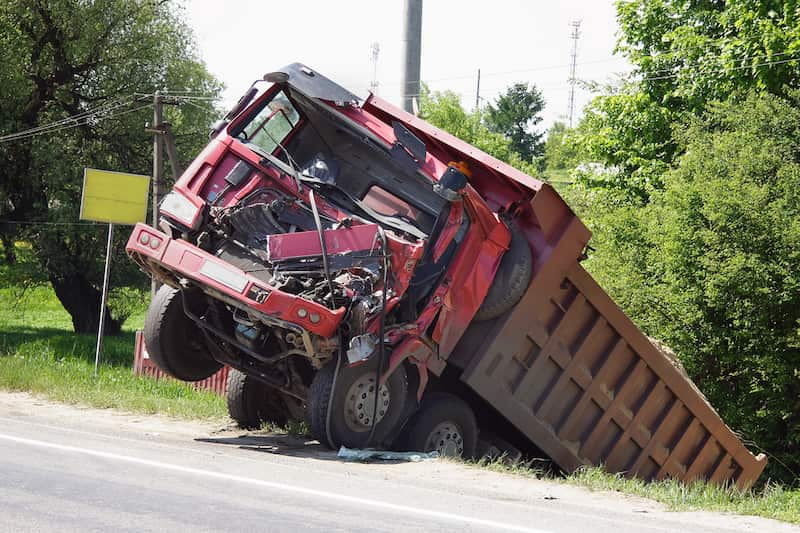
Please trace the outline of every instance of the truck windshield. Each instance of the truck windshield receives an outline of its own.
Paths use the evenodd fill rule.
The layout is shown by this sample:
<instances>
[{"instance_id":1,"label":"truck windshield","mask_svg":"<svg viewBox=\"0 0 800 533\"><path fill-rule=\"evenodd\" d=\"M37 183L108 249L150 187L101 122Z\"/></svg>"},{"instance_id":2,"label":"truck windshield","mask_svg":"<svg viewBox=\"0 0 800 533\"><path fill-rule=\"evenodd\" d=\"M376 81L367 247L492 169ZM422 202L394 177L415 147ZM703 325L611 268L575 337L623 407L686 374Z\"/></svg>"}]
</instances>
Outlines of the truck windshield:
<instances>
[{"instance_id":1,"label":"truck windshield","mask_svg":"<svg viewBox=\"0 0 800 533\"><path fill-rule=\"evenodd\" d=\"M231 134L243 142L255 145L267 154L272 154L297 124L300 118L299 113L289 100L284 93L280 92L273 98L251 112L247 120L237 126Z\"/></svg>"}]
</instances>

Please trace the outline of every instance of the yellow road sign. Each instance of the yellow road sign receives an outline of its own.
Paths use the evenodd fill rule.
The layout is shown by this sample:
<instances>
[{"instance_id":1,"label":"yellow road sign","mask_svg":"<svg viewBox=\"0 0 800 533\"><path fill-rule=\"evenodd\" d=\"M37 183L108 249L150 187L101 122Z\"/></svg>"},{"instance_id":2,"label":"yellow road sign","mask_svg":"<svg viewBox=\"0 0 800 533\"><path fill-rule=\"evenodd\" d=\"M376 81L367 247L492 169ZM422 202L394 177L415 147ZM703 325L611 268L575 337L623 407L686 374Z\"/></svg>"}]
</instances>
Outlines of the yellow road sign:
<instances>
[{"instance_id":1,"label":"yellow road sign","mask_svg":"<svg viewBox=\"0 0 800 533\"><path fill-rule=\"evenodd\" d=\"M85 168L80 214L80 219L120 224L133 224L146 221L147 201L150 177L148 176Z\"/></svg>"}]
</instances>

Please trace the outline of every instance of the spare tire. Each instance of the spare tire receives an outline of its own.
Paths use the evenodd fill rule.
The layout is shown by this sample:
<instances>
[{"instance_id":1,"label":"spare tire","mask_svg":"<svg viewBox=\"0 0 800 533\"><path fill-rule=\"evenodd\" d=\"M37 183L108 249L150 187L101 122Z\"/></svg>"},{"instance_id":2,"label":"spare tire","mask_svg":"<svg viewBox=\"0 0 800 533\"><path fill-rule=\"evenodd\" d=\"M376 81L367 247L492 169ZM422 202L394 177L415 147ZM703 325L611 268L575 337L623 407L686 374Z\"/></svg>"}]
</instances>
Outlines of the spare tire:
<instances>
[{"instance_id":1,"label":"spare tire","mask_svg":"<svg viewBox=\"0 0 800 533\"><path fill-rule=\"evenodd\" d=\"M484 300L474 317L474 321L485 321L498 317L513 308L520 300L526 291L530 282L533 268L531 248L523 233L515 225L509 227L511 234L511 239L508 249L503 256L494 279Z\"/></svg>"}]
</instances>

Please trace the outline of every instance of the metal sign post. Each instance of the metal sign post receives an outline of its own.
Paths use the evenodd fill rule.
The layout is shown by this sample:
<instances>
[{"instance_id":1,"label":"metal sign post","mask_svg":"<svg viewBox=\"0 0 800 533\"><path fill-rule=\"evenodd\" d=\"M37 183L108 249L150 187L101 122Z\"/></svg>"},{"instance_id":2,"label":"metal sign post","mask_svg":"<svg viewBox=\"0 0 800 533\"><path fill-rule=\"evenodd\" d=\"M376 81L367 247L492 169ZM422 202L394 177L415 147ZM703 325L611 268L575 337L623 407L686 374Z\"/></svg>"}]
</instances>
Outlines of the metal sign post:
<instances>
[{"instance_id":1,"label":"metal sign post","mask_svg":"<svg viewBox=\"0 0 800 533\"><path fill-rule=\"evenodd\" d=\"M114 227L113 223L109 223L108 228L108 235L102 294L101 299L98 334L96 348L95 365L94 372L95 378L97 378L99 369L100 355L102 348L102 344L106 311L106 304L108 289L111 260L112 245L113 239L113 231Z\"/></svg>"},{"instance_id":2,"label":"metal sign post","mask_svg":"<svg viewBox=\"0 0 800 533\"><path fill-rule=\"evenodd\" d=\"M98 377L105 321L112 250L114 224L133 224L144 221L146 217L147 195L150 177L146 176L85 168L80 214L81 220L108 222L108 233L106 254L96 350L94 376Z\"/></svg>"}]
</instances>

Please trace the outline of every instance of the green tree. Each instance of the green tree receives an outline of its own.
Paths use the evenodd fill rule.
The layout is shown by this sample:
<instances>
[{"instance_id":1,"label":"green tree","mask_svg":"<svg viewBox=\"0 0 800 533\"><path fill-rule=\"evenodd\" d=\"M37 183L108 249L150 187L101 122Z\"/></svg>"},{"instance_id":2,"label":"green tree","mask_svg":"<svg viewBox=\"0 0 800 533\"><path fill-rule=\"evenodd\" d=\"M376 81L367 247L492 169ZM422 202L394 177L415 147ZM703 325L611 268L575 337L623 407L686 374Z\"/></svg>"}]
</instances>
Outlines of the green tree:
<instances>
[{"instance_id":1,"label":"green tree","mask_svg":"<svg viewBox=\"0 0 800 533\"><path fill-rule=\"evenodd\" d=\"M153 139L142 127L152 114L147 94L159 89L202 92L214 97L222 86L209 74L195 53L191 32L181 18L180 10L169 2L117 0L93 1L67 0L11 0L0 5L0 103L0 136L62 121L60 127L42 130L39 134L0 141L0 229L6 243L15 235L30 240L43 272L73 320L75 331L86 332L97 329L104 236L103 227L67 225L77 221L83 167L87 166L150 174L152 166L150 154ZM171 107L168 112L183 154L195 152L205 141L205 131L217 112L207 100L197 100L190 106ZM125 236L118 235L114 271L117 283L135 283L134 270L120 248ZM109 316L109 332L118 331L120 321Z\"/></svg>"},{"instance_id":2,"label":"green tree","mask_svg":"<svg viewBox=\"0 0 800 533\"><path fill-rule=\"evenodd\" d=\"M587 162L595 162L602 171L585 173L582 177L587 185L616 189L634 203L647 202L651 192L662 187L661 176L684 150L674 132L694 116L703 113L708 102L722 100L735 93L751 90L779 95L800 82L800 11L795 0L684 1L680 0L627 0L617 2L617 19L620 25L620 38L617 48L635 67L630 79L614 92L597 97L588 108L573 144Z\"/></svg>"},{"instance_id":3,"label":"green tree","mask_svg":"<svg viewBox=\"0 0 800 533\"><path fill-rule=\"evenodd\" d=\"M669 168L675 156L680 150L680 146L673 137L672 131L674 123L678 120L678 114L656 102L645 92L636 90L635 86L629 86L617 94L598 96L585 108L583 118L568 142L571 149L578 153L584 161L599 163L603 166L599 169L589 167L578 173L578 178L590 187L612 189L621 199L636 204L646 203L654 190L660 190L663 186L662 176Z\"/></svg>"},{"instance_id":4,"label":"green tree","mask_svg":"<svg viewBox=\"0 0 800 533\"><path fill-rule=\"evenodd\" d=\"M543 133L535 131L535 127L542 121L541 113L545 106L545 102L541 93L534 85L530 86L526 83L515 83L496 99L495 103L487 106L484 119L489 130L503 135L509 139L511 147L524 161L533 162L535 158L542 157L544 150Z\"/></svg>"},{"instance_id":5,"label":"green tree","mask_svg":"<svg viewBox=\"0 0 800 533\"><path fill-rule=\"evenodd\" d=\"M423 87L420 103L420 115L423 119L468 143L499 159L508 162L519 159L518 155L514 153L509 140L502 135L491 131L483 124L481 114L477 112L467 112L461 105L459 96L451 91L437 92L430 92L427 87Z\"/></svg>"},{"instance_id":6,"label":"green tree","mask_svg":"<svg viewBox=\"0 0 800 533\"><path fill-rule=\"evenodd\" d=\"M574 144L569 141L569 137L574 134L574 130L569 128L564 122L557 121L548 129L544 149L544 157L547 170L559 170L561 171L574 169L578 162L578 154L575 149Z\"/></svg>"},{"instance_id":7,"label":"green tree","mask_svg":"<svg viewBox=\"0 0 800 533\"><path fill-rule=\"evenodd\" d=\"M720 100L737 91L755 89L781 95L786 87L796 86L800 80L800 12L796 0L685 1L681 0L625 0L616 3L621 37L618 48L635 65L637 73L642 79L642 90L655 101L669 107L701 112L709 101Z\"/></svg>"}]
</instances>

